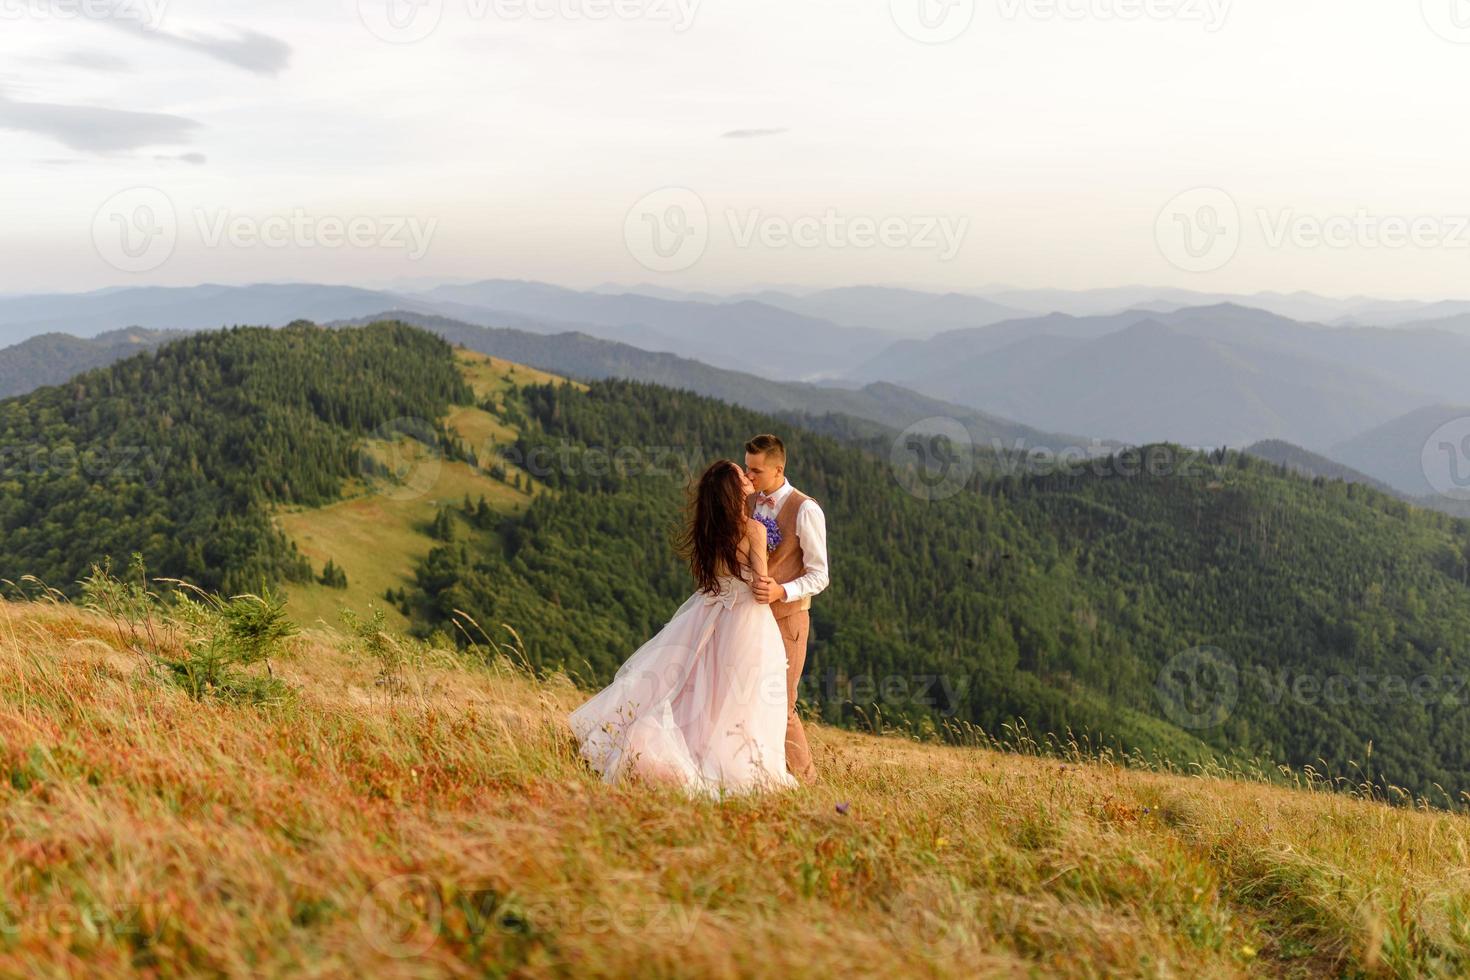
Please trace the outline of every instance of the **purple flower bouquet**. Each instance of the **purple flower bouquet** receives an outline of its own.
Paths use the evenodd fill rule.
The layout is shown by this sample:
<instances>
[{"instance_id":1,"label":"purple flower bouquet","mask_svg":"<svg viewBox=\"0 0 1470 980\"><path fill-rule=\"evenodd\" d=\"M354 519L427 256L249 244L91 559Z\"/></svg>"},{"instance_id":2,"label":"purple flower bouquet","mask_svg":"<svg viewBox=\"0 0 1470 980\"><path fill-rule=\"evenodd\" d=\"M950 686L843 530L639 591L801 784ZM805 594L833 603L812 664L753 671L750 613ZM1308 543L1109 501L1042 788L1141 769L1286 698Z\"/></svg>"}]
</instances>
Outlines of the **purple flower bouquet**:
<instances>
[{"instance_id":1,"label":"purple flower bouquet","mask_svg":"<svg viewBox=\"0 0 1470 980\"><path fill-rule=\"evenodd\" d=\"M757 514L753 517L767 528L767 552L773 551L781 544L782 536L775 518L763 515Z\"/></svg>"}]
</instances>

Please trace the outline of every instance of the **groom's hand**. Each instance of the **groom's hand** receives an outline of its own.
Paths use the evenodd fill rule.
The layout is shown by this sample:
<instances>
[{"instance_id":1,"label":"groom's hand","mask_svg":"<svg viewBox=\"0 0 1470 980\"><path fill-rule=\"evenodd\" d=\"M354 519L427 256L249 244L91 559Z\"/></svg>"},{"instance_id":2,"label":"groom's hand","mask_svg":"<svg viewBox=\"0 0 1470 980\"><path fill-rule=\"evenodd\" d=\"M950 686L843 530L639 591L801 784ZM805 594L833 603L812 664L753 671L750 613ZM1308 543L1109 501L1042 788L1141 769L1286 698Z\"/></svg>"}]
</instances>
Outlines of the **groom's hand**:
<instances>
[{"instance_id":1,"label":"groom's hand","mask_svg":"<svg viewBox=\"0 0 1470 980\"><path fill-rule=\"evenodd\" d=\"M754 585L753 591L758 601L764 604L786 601L786 593L784 587L773 578L767 575L759 578Z\"/></svg>"}]
</instances>

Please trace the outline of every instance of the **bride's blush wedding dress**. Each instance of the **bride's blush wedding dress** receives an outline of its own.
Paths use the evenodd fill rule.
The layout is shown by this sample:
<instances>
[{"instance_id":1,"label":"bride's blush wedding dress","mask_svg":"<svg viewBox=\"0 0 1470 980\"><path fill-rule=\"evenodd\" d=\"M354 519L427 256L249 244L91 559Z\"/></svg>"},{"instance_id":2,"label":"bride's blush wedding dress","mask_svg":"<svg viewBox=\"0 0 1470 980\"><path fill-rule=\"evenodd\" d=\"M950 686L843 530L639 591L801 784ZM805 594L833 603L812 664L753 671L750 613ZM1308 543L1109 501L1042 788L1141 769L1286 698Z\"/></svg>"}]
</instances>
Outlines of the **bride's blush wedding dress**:
<instances>
[{"instance_id":1,"label":"bride's blush wedding dress","mask_svg":"<svg viewBox=\"0 0 1470 980\"><path fill-rule=\"evenodd\" d=\"M780 632L769 607L758 602L745 578L722 575L718 594L696 593L683 604L663 629L630 657L609 685L570 715L571 727L581 744L580 753L609 783L629 774L652 780L675 782L695 791L716 794L797 785L786 769L784 740L787 722L786 655Z\"/></svg>"}]
</instances>

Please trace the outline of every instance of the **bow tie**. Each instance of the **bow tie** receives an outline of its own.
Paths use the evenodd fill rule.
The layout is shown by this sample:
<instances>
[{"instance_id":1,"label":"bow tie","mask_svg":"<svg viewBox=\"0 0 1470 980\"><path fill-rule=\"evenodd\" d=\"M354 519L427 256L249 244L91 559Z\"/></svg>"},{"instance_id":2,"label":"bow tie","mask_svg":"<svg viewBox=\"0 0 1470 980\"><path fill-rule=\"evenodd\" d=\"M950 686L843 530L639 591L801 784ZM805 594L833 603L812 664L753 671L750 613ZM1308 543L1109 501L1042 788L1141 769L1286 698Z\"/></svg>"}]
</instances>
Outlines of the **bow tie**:
<instances>
[{"instance_id":1,"label":"bow tie","mask_svg":"<svg viewBox=\"0 0 1470 980\"><path fill-rule=\"evenodd\" d=\"M755 493L755 502L757 506L764 504L768 505L773 503L773 497L767 493Z\"/></svg>"}]
</instances>

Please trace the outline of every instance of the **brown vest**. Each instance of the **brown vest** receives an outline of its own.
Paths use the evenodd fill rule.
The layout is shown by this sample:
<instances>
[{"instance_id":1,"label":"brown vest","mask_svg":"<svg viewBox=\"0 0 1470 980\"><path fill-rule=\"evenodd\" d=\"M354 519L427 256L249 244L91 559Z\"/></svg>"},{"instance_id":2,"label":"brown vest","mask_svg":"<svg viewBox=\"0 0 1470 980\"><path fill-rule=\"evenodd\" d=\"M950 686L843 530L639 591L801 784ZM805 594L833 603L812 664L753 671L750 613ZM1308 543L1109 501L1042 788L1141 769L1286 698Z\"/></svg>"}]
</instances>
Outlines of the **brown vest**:
<instances>
[{"instance_id":1,"label":"brown vest","mask_svg":"<svg viewBox=\"0 0 1470 980\"><path fill-rule=\"evenodd\" d=\"M797 534L797 513L808 497L793 487L776 516L777 525L781 535L781 542L775 550L768 553L768 574L779 583L784 584L801 576L805 568L804 555ZM773 603L771 608L776 619L781 620L811 607L811 597L805 597L797 601ZM747 513L754 514L754 496L747 500Z\"/></svg>"}]
</instances>

